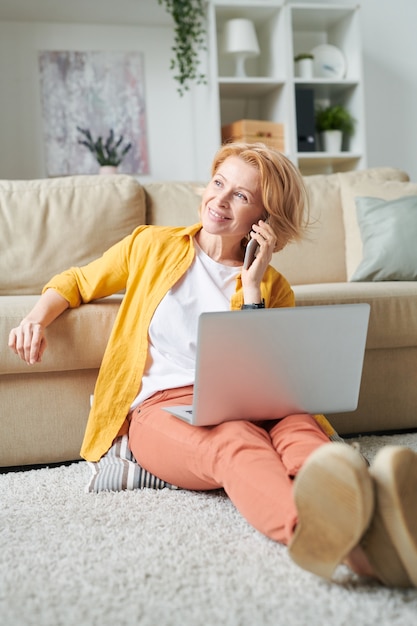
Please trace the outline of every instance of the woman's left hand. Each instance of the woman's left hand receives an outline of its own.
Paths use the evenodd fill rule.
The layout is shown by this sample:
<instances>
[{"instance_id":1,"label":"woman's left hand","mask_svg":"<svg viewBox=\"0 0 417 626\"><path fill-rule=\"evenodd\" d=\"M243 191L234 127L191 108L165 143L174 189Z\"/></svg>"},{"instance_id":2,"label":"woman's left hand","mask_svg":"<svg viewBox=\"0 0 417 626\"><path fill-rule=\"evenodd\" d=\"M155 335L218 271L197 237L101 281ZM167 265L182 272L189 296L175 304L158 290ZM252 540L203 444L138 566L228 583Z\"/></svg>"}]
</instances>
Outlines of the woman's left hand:
<instances>
[{"instance_id":1,"label":"woman's left hand","mask_svg":"<svg viewBox=\"0 0 417 626\"><path fill-rule=\"evenodd\" d=\"M242 283L244 295L244 300L245 304L258 303L261 301L261 294L260 285L265 272L271 261L273 252L276 244L276 237L270 225L265 220L260 220L257 224L252 225L251 237L257 241L259 245L255 259L248 269L242 269Z\"/></svg>"}]
</instances>

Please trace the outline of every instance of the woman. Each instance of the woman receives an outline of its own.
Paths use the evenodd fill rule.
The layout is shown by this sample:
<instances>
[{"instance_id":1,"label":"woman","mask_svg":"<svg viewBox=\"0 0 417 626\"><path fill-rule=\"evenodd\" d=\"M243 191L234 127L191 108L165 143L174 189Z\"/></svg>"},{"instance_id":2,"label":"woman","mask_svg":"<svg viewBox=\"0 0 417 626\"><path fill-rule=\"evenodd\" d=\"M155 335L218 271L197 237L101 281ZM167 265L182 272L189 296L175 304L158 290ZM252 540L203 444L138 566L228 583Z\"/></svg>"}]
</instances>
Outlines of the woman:
<instances>
[{"instance_id":1,"label":"woman","mask_svg":"<svg viewBox=\"0 0 417 626\"><path fill-rule=\"evenodd\" d=\"M269 265L273 253L301 236L306 223L304 186L300 174L286 157L260 144L231 144L223 146L214 158L211 179L202 198L201 223L187 228L141 227L84 268L73 268L51 279L33 310L10 334L9 346L30 365L39 362L46 347L45 328L65 310L125 289L125 294L102 362L81 453L84 458L94 462L107 452L117 435L128 433L129 445L139 464L165 481L194 491L224 488L235 505L252 525L271 539L289 545L292 558L303 567L329 579L337 565L345 559L360 574L374 576L388 584L408 586L417 584L416 567L403 564L403 552L417 556L417 533L411 536L408 523L402 524L402 544L398 547L380 529L383 514L374 500L374 490L379 483L378 464L370 471L358 451L342 443L327 445L333 431L323 416L291 415L281 420L256 423L241 420L210 427L193 427L161 410L167 405L192 403L197 322L201 311L294 306L294 295L287 281ZM386 491L391 502L401 485L393 466L408 464L417 477L416 457L411 451L394 450L385 464L395 487ZM248 236L260 244L255 260L246 270L242 267ZM383 543L391 547L389 562L375 557ZM388 573L393 561L397 564L395 580L390 580ZM409 502L401 502L398 508L402 515ZM367 543L364 549L360 544L366 532Z\"/></svg>"}]
</instances>

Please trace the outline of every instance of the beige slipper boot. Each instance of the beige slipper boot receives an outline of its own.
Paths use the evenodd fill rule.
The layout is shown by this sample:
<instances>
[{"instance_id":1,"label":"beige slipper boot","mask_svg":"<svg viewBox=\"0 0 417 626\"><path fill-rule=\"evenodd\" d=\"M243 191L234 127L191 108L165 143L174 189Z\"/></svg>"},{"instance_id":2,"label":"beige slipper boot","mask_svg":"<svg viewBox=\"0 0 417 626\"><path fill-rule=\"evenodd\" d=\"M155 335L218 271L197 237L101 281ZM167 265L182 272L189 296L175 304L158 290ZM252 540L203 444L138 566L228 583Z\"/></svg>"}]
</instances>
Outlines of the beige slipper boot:
<instances>
[{"instance_id":1,"label":"beige slipper boot","mask_svg":"<svg viewBox=\"0 0 417 626\"><path fill-rule=\"evenodd\" d=\"M299 566L329 580L335 569L359 542L368 527L374 511L374 487L366 462L357 449L343 443L328 443L317 449L307 460L294 481L294 496L298 514L298 521L295 533L289 545L289 555Z\"/></svg>"},{"instance_id":2,"label":"beige slipper boot","mask_svg":"<svg viewBox=\"0 0 417 626\"><path fill-rule=\"evenodd\" d=\"M377 453L369 471L374 480L375 488L375 512L370 526L363 539L361 544L378 578L386 585L392 587L417 587L417 454L408 448L397 446L386 446Z\"/></svg>"}]
</instances>

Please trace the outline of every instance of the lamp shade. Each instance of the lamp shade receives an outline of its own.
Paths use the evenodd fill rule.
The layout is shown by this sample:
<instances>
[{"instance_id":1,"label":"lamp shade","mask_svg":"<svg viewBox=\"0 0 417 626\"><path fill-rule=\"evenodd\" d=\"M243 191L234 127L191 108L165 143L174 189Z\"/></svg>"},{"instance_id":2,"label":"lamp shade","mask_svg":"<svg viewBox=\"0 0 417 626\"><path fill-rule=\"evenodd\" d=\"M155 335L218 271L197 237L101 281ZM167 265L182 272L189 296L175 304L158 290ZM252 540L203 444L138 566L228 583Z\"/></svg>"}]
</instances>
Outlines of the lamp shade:
<instances>
[{"instance_id":1,"label":"lamp shade","mask_svg":"<svg viewBox=\"0 0 417 626\"><path fill-rule=\"evenodd\" d=\"M236 72L237 76L245 76L244 63L246 58L257 56L260 51L255 28L252 21L244 18L235 18L226 22L224 26L222 48L223 53L234 55L237 63Z\"/></svg>"}]
</instances>

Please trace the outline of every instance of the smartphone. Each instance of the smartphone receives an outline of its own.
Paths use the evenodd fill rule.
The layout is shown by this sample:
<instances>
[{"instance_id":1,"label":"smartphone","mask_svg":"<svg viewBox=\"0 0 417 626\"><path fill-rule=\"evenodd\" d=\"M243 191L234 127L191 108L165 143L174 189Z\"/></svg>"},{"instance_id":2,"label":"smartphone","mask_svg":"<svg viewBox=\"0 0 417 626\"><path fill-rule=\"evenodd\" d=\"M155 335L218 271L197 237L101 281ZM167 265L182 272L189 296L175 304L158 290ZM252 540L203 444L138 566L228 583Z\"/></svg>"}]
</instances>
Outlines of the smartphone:
<instances>
[{"instance_id":1,"label":"smartphone","mask_svg":"<svg viewBox=\"0 0 417 626\"><path fill-rule=\"evenodd\" d=\"M250 238L246 248L243 266L244 269L248 269L253 262L256 256L257 251L259 247L258 242L254 239ZM269 217L267 217L264 223L269 223Z\"/></svg>"},{"instance_id":2,"label":"smartphone","mask_svg":"<svg viewBox=\"0 0 417 626\"><path fill-rule=\"evenodd\" d=\"M244 269L248 269L254 260L256 256L256 253L259 247L259 246L258 242L254 239L250 239L246 247L245 255L244 259L243 266Z\"/></svg>"}]
</instances>

